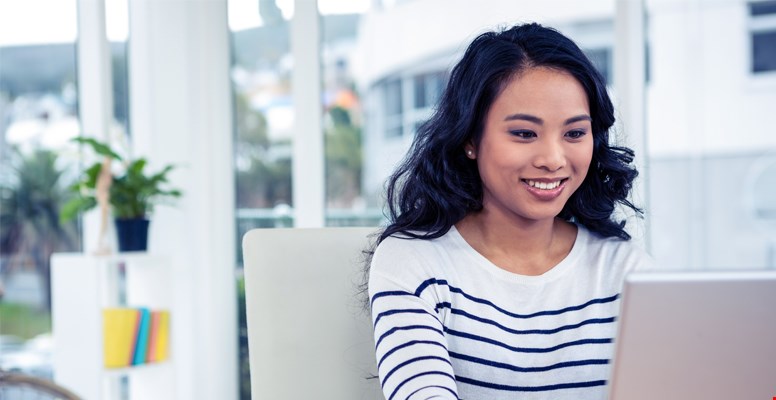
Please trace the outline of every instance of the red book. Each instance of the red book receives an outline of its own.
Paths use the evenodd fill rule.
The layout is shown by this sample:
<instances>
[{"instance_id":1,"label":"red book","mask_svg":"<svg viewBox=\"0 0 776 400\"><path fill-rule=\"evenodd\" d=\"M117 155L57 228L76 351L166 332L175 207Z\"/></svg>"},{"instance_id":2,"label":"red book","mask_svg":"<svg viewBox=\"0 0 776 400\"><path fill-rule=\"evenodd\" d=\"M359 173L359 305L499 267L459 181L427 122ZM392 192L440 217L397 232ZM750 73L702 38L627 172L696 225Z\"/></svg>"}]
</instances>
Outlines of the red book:
<instances>
[{"instance_id":1,"label":"red book","mask_svg":"<svg viewBox=\"0 0 776 400\"><path fill-rule=\"evenodd\" d=\"M158 311L151 311L151 322L147 353L146 354L146 361L149 363L156 362L156 351L158 338L159 316L160 315Z\"/></svg>"}]
</instances>

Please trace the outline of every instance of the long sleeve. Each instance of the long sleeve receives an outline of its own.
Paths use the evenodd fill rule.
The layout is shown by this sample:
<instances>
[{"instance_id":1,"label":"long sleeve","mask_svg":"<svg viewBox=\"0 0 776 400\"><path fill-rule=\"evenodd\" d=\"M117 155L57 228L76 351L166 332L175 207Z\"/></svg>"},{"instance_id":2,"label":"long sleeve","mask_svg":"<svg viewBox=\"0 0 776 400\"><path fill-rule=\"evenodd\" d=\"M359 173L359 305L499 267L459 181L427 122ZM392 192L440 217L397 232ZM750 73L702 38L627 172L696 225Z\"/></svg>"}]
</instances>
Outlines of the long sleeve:
<instances>
[{"instance_id":1,"label":"long sleeve","mask_svg":"<svg viewBox=\"0 0 776 400\"><path fill-rule=\"evenodd\" d=\"M437 311L438 304L429 291L416 295L417 288L401 283L394 277L387 276L383 271L395 266L382 264L396 262L416 264L417 260L407 259L405 255L388 257L384 254L377 254L373 261L369 284L369 291L375 338L375 346L378 373L386 400L397 400L458 399L454 373L450 360L443 326ZM405 264L406 269L414 267Z\"/></svg>"}]
</instances>

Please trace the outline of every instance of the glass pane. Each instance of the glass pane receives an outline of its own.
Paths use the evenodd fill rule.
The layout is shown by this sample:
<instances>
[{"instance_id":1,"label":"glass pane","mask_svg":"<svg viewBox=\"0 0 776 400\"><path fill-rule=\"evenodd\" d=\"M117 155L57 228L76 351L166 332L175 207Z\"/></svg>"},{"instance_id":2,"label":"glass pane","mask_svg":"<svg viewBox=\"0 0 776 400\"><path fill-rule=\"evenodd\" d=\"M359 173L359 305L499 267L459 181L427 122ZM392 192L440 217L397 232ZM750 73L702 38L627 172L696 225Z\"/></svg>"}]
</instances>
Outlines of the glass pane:
<instances>
[{"instance_id":1,"label":"glass pane","mask_svg":"<svg viewBox=\"0 0 776 400\"><path fill-rule=\"evenodd\" d=\"M0 322L0 367L52 378L51 353L51 307L50 256L54 251L80 251L80 235L75 221L59 222L59 210L69 197L68 187L73 178L72 161L66 152L68 140L79 133L76 60L77 13L75 0L0 2Z\"/></svg>"},{"instance_id":2,"label":"glass pane","mask_svg":"<svg viewBox=\"0 0 776 400\"><path fill-rule=\"evenodd\" d=\"M773 207L776 190L771 178L776 172L776 138L772 133L771 117L776 99L776 85L752 74L749 46L753 18L748 11L746 2L699 2L683 1L667 8L663 2L647 2L650 79L647 89L646 110L650 176L649 189L650 237L652 252L660 267L706 269L733 268L759 268L776 266L776 220ZM720 49L724 49L725 62L719 62Z\"/></svg>"},{"instance_id":3,"label":"glass pane","mask_svg":"<svg viewBox=\"0 0 776 400\"><path fill-rule=\"evenodd\" d=\"M754 1L749 4L750 10L750 14L754 16L772 14L776 14L776 1Z\"/></svg>"},{"instance_id":4,"label":"glass pane","mask_svg":"<svg viewBox=\"0 0 776 400\"><path fill-rule=\"evenodd\" d=\"M420 109L434 107L440 96L446 82L444 71L443 72L427 73L415 76L413 81L414 89L414 109Z\"/></svg>"},{"instance_id":5,"label":"glass pane","mask_svg":"<svg viewBox=\"0 0 776 400\"><path fill-rule=\"evenodd\" d=\"M611 70L611 66L612 62L611 57L612 51L608 47L603 49L590 49L586 51L586 54L590 59L604 78L607 83L612 83Z\"/></svg>"},{"instance_id":6,"label":"glass pane","mask_svg":"<svg viewBox=\"0 0 776 400\"><path fill-rule=\"evenodd\" d=\"M293 1L271 0L228 0L227 5L232 47L231 77L234 97L235 152L234 157L237 238L241 238L251 228L288 227L293 226L291 181L292 133L294 118L291 81L293 62L291 55L289 22L293 15ZM244 282L241 275L242 253L238 239L235 249L238 261L237 285L238 291L240 399L250 399L250 381L248 356Z\"/></svg>"},{"instance_id":7,"label":"glass pane","mask_svg":"<svg viewBox=\"0 0 776 400\"><path fill-rule=\"evenodd\" d=\"M129 123L129 103L128 60L127 56L128 50L128 0L106 0L105 4L106 22L106 32L110 47L114 110L113 111L114 121L112 134L119 137L131 134Z\"/></svg>"},{"instance_id":8,"label":"glass pane","mask_svg":"<svg viewBox=\"0 0 776 400\"><path fill-rule=\"evenodd\" d=\"M385 114L388 116L401 116L403 111L402 106L402 81L395 79L384 82L385 104Z\"/></svg>"},{"instance_id":9,"label":"glass pane","mask_svg":"<svg viewBox=\"0 0 776 400\"><path fill-rule=\"evenodd\" d=\"M228 2L233 49L232 77L235 109L235 165L238 238L253 227L290 226L292 221L291 168L293 113L291 78L293 63L290 53L289 23L280 7L283 3L270 0L254 1L235 1Z\"/></svg>"},{"instance_id":10,"label":"glass pane","mask_svg":"<svg viewBox=\"0 0 776 400\"><path fill-rule=\"evenodd\" d=\"M378 210L368 210L362 195L362 168L363 164L362 139L364 117L362 99L355 80L353 51L362 14L369 9L369 1L343 1L318 0L321 28L321 73L323 77L324 143L326 207L325 212L325 222L327 226L345 226L374 225L378 222L373 216ZM400 101L395 92L393 101Z\"/></svg>"},{"instance_id":11,"label":"glass pane","mask_svg":"<svg viewBox=\"0 0 776 400\"><path fill-rule=\"evenodd\" d=\"M776 31L771 32L755 33L752 38L753 72L776 71Z\"/></svg>"}]
</instances>

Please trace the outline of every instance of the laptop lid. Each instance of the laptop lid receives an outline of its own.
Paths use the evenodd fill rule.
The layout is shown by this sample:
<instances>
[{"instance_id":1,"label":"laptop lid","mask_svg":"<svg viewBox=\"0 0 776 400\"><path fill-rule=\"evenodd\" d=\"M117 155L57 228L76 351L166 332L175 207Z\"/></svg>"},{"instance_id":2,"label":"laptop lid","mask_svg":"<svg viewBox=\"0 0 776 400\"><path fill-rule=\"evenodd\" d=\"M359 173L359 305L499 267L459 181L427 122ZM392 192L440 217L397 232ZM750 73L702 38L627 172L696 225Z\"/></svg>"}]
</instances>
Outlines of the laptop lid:
<instances>
[{"instance_id":1,"label":"laptop lid","mask_svg":"<svg viewBox=\"0 0 776 400\"><path fill-rule=\"evenodd\" d=\"M776 271L731 271L727 272L643 272L629 274L624 284L610 389L610 400L653 400L692 399L715 400L750 399L770 400L776 397Z\"/></svg>"}]
</instances>

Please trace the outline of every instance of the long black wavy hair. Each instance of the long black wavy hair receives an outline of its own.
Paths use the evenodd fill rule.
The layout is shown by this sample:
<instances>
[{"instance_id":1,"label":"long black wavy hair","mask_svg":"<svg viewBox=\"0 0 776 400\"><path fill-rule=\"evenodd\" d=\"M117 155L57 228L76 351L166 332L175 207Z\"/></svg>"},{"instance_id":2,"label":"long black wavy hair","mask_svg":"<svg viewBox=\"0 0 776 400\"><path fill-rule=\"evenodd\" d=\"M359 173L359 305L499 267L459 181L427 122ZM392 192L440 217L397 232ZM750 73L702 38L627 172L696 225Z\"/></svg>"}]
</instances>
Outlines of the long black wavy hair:
<instances>
[{"instance_id":1,"label":"long black wavy hair","mask_svg":"<svg viewBox=\"0 0 776 400\"><path fill-rule=\"evenodd\" d=\"M584 181L564 206L558 217L577 222L604 237L617 237L628 241L631 237L624 229L625 221L614 221L612 215L617 204L621 204L641 215L642 211L626 199L639 172L631 165L634 158L634 150L610 145L608 132L615 121L613 105L608 95L604 79L578 46L571 40L552 28L532 23L484 33L475 38L452 71L446 87L433 116L419 128L409 152L387 182L386 191L389 225L378 235L377 244L391 235L422 239L433 239L441 236L469 213L482 210L483 188L476 162L465 156L464 146L468 143L478 144L483 134L484 122L491 105L512 79L528 69L541 67L564 71L575 77L585 90L590 107L594 145L591 164Z\"/></svg>"}]
</instances>

